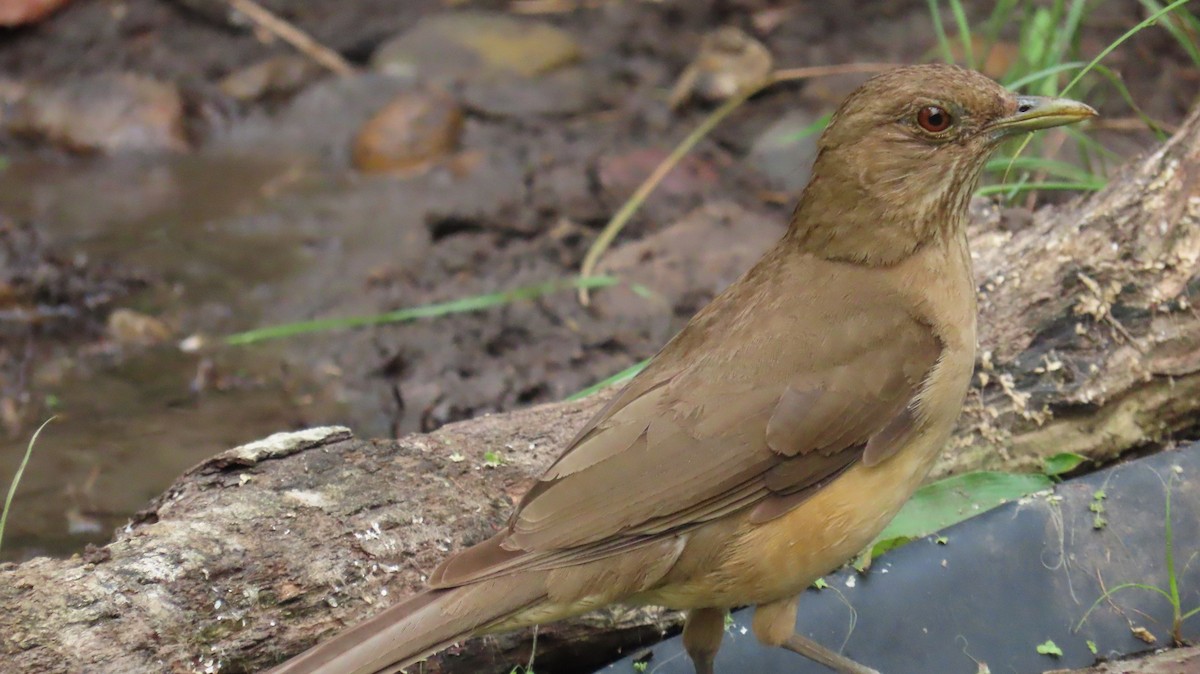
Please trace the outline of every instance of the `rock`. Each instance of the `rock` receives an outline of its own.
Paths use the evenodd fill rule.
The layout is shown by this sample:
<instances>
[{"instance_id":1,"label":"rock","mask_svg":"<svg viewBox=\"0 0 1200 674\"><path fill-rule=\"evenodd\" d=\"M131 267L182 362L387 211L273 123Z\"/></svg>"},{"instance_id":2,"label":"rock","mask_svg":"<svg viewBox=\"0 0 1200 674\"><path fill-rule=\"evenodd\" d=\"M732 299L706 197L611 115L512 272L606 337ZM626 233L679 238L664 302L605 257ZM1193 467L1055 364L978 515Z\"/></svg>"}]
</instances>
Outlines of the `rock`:
<instances>
[{"instance_id":1,"label":"rock","mask_svg":"<svg viewBox=\"0 0 1200 674\"><path fill-rule=\"evenodd\" d=\"M0 26L17 26L35 23L43 19L53 12L66 4L70 0L4 0L0 5Z\"/></svg>"},{"instance_id":2,"label":"rock","mask_svg":"<svg viewBox=\"0 0 1200 674\"><path fill-rule=\"evenodd\" d=\"M465 105L471 110L487 116L517 118L534 115L549 116L567 116L584 112L597 107L601 90L581 67L568 67L535 79L529 79L516 76L500 77L492 80L467 82L463 88L462 95Z\"/></svg>"},{"instance_id":3,"label":"rock","mask_svg":"<svg viewBox=\"0 0 1200 674\"><path fill-rule=\"evenodd\" d=\"M616 247L603 259L598 272L622 278L622 284L596 293L594 303L600 313L616 324L618 339L628 342L643 338L663 344L672 334L671 314L690 316L742 275L784 233L782 223L729 202L712 202L693 210L676 223L645 238Z\"/></svg>"},{"instance_id":4,"label":"rock","mask_svg":"<svg viewBox=\"0 0 1200 674\"><path fill-rule=\"evenodd\" d=\"M422 18L408 31L382 45L371 58L372 67L382 73L403 77L416 77L437 82L490 78L500 75L538 77L580 60L582 53L578 44L570 34L548 23L522 19L495 12L470 11L438 14Z\"/></svg>"},{"instance_id":5,"label":"rock","mask_svg":"<svg viewBox=\"0 0 1200 674\"><path fill-rule=\"evenodd\" d=\"M817 150L819 131L810 132L816 119L813 115L799 110L795 110L784 115L765 129L753 142L747 157L748 164L765 176L772 189L792 194L798 193L808 181Z\"/></svg>"},{"instance_id":6,"label":"rock","mask_svg":"<svg viewBox=\"0 0 1200 674\"><path fill-rule=\"evenodd\" d=\"M598 175L600 184L606 193L620 199L628 198L670 153L666 150L654 148L633 149L622 154L603 156L599 161ZM703 193L713 188L718 184L720 176L711 164L695 154L689 154L669 172L658 186L655 192L666 195L691 195Z\"/></svg>"},{"instance_id":7,"label":"rock","mask_svg":"<svg viewBox=\"0 0 1200 674\"><path fill-rule=\"evenodd\" d=\"M274 97L286 96L295 92L324 73L324 69L310 59L296 54L283 54L274 56L233 72L222 79L218 85L222 92L234 99L245 102Z\"/></svg>"},{"instance_id":8,"label":"rock","mask_svg":"<svg viewBox=\"0 0 1200 674\"><path fill-rule=\"evenodd\" d=\"M4 120L9 132L41 138L75 152L99 152L103 153L181 151L188 147L184 130L183 103L176 86L136 74L111 72L69 80L53 85L31 85L10 116Z\"/></svg>"},{"instance_id":9,"label":"rock","mask_svg":"<svg viewBox=\"0 0 1200 674\"><path fill-rule=\"evenodd\" d=\"M208 147L220 151L241 154L250 153L277 156L314 156L340 169L349 166L355 137L370 118L400 94L413 90L413 84L371 72L349 76L325 78L304 89L274 115L253 109L243 118L238 120L223 134L209 140Z\"/></svg>"},{"instance_id":10,"label":"rock","mask_svg":"<svg viewBox=\"0 0 1200 674\"><path fill-rule=\"evenodd\" d=\"M411 171L428 165L430 161L453 151L458 142L463 122L462 110L452 98L444 93L428 91L402 93L380 110L365 123L355 138L352 153L354 166L363 172L374 173Z\"/></svg>"},{"instance_id":11,"label":"rock","mask_svg":"<svg viewBox=\"0 0 1200 674\"><path fill-rule=\"evenodd\" d=\"M746 89L761 84L773 69L773 59L766 46L737 27L725 26L704 36L697 56L676 82L669 97L670 108L678 108L693 96L708 102L723 101Z\"/></svg>"},{"instance_id":12,"label":"rock","mask_svg":"<svg viewBox=\"0 0 1200 674\"><path fill-rule=\"evenodd\" d=\"M172 330L160 319L128 309L121 308L115 310L109 315L106 328L110 338L122 346L151 346L163 343L171 337Z\"/></svg>"}]
</instances>

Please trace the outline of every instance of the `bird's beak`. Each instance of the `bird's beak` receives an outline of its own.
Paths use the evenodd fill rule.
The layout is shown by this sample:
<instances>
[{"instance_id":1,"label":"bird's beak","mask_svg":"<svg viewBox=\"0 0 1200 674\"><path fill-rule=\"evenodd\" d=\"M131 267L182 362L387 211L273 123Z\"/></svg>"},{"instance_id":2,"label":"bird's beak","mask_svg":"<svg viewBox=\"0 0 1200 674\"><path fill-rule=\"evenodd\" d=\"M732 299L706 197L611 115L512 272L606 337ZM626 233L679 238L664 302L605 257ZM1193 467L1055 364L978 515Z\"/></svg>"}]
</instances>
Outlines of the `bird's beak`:
<instances>
[{"instance_id":1,"label":"bird's beak","mask_svg":"<svg viewBox=\"0 0 1200 674\"><path fill-rule=\"evenodd\" d=\"M1070 124L1099 115L1091 106L1070 99L1022 95L1017 97L1017 112L993 122L989 128L997 137L1006 136Z\"/></svg>"}]
</instances>

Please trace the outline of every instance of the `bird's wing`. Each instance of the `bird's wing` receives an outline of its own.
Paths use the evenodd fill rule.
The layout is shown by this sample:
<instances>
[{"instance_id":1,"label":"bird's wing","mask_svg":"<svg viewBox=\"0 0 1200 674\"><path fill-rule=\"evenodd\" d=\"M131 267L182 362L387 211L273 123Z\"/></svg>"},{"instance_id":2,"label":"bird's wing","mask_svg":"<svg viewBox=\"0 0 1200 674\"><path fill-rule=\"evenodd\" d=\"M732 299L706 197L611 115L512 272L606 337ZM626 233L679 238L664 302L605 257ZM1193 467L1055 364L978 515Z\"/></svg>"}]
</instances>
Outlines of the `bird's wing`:
<instances>
[{"instance_id":1,"label":"bird's wing","mask_svg":"<svg viewBox=\"0 0 1200 674\"><path fill-rule=\"evenodd\" d=\"M525 496L504 533L445 562L430 579L435 586L451 585L522 568L553 568L611 554L670 532L683 531L739 509L755 506L754 519L762 521L784 513L855 462L877 463L901 446L915 425L917 395L942 349L931 329L898 308L872 312L871 320L824 326L822 340L845 338L840 345L820 344L834 355L817 363L810 357L798 371L782 365L773 377L748 377L746 381L713 382L703 363L674 372L651 366L592 420ZM770 362L770 355L741 350L738 356Z\"/></svg>"}]
</instances>

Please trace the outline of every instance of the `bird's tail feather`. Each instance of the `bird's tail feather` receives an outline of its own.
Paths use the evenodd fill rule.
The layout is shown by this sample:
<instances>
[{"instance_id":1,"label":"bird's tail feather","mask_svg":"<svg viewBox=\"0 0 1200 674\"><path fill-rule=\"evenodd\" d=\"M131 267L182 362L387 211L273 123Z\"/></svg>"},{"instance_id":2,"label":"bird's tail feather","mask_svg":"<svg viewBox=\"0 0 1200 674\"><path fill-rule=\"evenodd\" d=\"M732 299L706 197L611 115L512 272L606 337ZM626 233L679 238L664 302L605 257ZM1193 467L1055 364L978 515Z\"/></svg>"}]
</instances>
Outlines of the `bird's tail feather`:
<instances>
[{"instance_id":1,"label":"bird's tail feather","mask_svg":"<svg viewBox=\"0 0 1200 674\"><path fill-rule=\"evenodd\" d=\"M431 654L542 601L545 595L544 585L531 578L517 579L509 577L506 582L483 581L449 589L426 590L323 642L272 670L269 674L391 674L419 661Z\"/></svg>"}]
</instances>

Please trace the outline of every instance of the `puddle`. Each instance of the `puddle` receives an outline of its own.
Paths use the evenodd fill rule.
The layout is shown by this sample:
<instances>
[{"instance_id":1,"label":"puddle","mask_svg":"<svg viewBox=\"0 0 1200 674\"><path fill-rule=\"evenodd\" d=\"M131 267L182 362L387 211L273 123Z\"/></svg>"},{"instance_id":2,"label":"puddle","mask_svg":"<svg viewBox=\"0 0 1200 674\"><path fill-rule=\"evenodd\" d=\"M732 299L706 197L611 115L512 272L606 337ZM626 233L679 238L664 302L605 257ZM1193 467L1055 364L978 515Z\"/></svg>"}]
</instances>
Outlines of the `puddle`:
<instances>
[{"instance_id":1,"label":"puddle","mask_svg":"<svg viewBox=\"0 0 1200 674\"><path fill-rule=\"evenodd\" d=\"M325 189L322 179L301 162L193 155L167 159L64 163L15 160L0 180L0 212L35 225L48 249L86 257L146 279L146 288L118 303L160 318L175 329L171 341L155 347L124 347L96 337L98 326L30 329L24 338L6 334L11 351L25 354L29 405L19 432L0 443L0 475L13 475L35 421L51 414L59 416L41 436L12 507L0 559L23 559L36 554L70 554L89 542L100 543L187 468L218 451L281 430L342 420L346 415L335 380L287 365L296 358L282 347L216 350L207 355L183 353L177 343L195 330L226 332L259 324L287 290L287 280L304 273L303 234L291 233L284 222L249 228L245 216L259 212L282 193Z\"/></svg>"}]
</instances>

